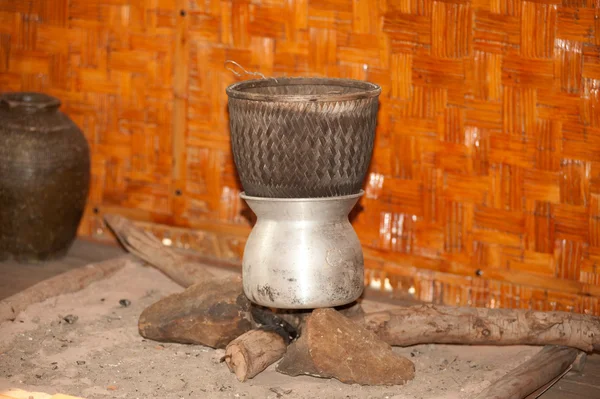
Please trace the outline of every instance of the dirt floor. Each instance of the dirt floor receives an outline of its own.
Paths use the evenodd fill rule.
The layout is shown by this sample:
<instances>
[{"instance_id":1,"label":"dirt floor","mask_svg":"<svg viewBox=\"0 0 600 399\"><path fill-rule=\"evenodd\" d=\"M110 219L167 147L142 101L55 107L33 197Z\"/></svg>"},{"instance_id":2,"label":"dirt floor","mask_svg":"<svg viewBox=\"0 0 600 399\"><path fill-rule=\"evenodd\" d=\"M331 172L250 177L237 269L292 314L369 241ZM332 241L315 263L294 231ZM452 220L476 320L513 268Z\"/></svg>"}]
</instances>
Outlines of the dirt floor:
<instances>
[{"instance_id":1,"label":"dirt floor","mask_svg":"<svg viewBox=\"0 0 600 399\"><path fill-rule=\"evenodd\" d=\"M158 343L143 339L137 332L137 319L142 310L165 295L182 290L177 285L155 270L131 261L124 269L110 279L98 282L77 293L61 296L30 307L13 322L0 325L0 394L16 389L52 393L62 393L89 398L162 398L166 399L195 398L391 398L399 399L454 398L469 398L519 364L527 360L541 349L532 347L468 347L440 345L427 345L394 349L413 360L416 367L416 378L404 386L384 387L365 387L343 384L335 380L326 380L309 377L291 377L277 373L273 366L249 382L240 383L219 360L224 352L200 346Z\"/></svg>"}]
</instances>

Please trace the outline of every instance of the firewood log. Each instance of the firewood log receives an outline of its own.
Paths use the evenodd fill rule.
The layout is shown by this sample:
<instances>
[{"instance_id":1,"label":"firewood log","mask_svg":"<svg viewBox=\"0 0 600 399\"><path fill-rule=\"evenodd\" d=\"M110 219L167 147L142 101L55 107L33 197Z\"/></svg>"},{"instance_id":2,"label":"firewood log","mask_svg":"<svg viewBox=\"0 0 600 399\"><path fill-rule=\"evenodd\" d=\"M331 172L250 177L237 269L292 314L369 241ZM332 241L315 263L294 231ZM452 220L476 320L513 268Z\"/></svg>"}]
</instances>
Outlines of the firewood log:
<instances>
[{"instance_id":1,"label":"firewood log","mask_svg":"<svg viewBox=\"0 0 600 399\"><path fill-rule=\"evenodd\" d=\"M477 395L474 399L523 399L540 387L555 379L569 369L577 357L580 351L576 349L572 348L556 346L546 346L540 352L493 383Z\"/></svg>"},{"instance_id":2,"label":"firewood log","mask_svg":"<svg viewBox=\"0 0 600 399\"><path fill-rule=\"evenodd\" d=\"M104 219L119 241L125 248L128 251L159 270L175 282L183 287L188 287L194 284L210 280L215 277L204 265L194 262L190 262L187 258L168 247L164 246L160 240L150 233L136 226L126 218L118 215L106 214Z\"/></svg>"},{"instance_id":3,"label":"firewood log","mask_svg":"<svg viewBox=\"0 0 600 399\"><path fill-rule=\"evenodd\" d=\"M257 329L246 332L229 343L226 348L225 361L230 371L234 373L240 382L244 382L254 377L263 371L272 364L279 360L284 354L287 348L287 344L283 337L274 330L264 329Z\"/></svg>"},{"instance_id":4,"label":"firewood log","mask_svg":"<svg viewBox=\"0 0 600 399\"><path fill-rule=\"evenodd\" d=\"M434 305L419 305L356 316L352 319L361 323L384 341L393 346L407 346L430 343L447 344L496 345L556 345L567 346L588 352L600 350L600 318L583 314L563 312L544 312L510 309L496 309L438 306Z\"/></svg>"}]
</instances>

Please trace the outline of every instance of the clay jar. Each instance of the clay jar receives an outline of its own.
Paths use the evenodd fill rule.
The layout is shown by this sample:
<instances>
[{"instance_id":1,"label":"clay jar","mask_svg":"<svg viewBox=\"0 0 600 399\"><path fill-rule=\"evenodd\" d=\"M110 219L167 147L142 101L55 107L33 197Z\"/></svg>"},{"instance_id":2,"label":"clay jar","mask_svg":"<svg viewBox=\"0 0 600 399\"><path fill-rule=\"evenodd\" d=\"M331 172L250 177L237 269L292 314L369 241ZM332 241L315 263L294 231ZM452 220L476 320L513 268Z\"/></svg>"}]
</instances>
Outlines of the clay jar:
<instances>
[{"instance_id":1,"label":"clay jar","mask_svg":"<svg viewBox=\"0 0 600 399\"><path fill-rule=\"evenodd\" d=\"M32 262L58 258L64 256L74 241L86 205L90 180L90 155L87 140L75 123L59 110L61 104L58 99L41 93L8 93L0 96L0 259L14 258L19 261Z\"/></svg>"}]
</instances>

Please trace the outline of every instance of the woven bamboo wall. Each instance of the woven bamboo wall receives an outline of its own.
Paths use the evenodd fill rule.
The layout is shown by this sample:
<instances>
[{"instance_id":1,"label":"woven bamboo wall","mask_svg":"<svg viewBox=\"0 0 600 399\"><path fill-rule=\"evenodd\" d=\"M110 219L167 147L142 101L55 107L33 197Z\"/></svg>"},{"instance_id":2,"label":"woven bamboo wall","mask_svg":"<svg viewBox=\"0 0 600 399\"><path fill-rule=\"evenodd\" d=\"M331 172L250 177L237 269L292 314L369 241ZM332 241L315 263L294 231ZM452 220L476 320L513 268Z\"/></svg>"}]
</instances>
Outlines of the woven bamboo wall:
<instances>
[{"instance_id":1,"label":"woven bamboo wall","mask_svg":"<svg viewBox=\"0 0 600 399\"><path fill-rule=\"evenodd\" d=\"M375 155L361 212L355 224L365 248L371 284L412 293L419 298L441 303L570 310L600 314L600 274L596 264L600 259L600 2L596 0L387 0L0 0L0 84L3 90L40 90L62 98L65 111L85 130L93 152L93 188L81 233L100 239L110 237L100 219L104 212L117 212L139 220L170 244L225 258L240 258L248 228L230 153L225 87L237 78L223 66L228 58L266 75L323 75L367 79L383 86Z\"/></svg>"}]
</instances>

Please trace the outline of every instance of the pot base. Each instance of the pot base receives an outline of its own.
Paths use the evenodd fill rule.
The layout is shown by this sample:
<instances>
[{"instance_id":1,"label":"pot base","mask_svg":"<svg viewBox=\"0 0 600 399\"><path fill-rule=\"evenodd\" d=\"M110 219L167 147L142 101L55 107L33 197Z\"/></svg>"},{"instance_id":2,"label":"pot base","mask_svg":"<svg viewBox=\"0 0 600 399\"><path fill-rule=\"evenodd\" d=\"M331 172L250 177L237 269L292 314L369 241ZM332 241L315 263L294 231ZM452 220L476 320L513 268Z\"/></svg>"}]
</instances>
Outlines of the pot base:
<instances>
[{"instance_id":1,"label":"pot base","mask_svg":"<svg viewBox=\"0 0 600 399\"><path fill-rule=\"evenodd\" d=\"M252 302L264 306L285 309L308 309L339 306L353 302L362 294L364 287L364 260L360 242L347 216L364 192L358 194L336 197L296 199L249 197L242 193L242 197L256 214L257 222L250 234L244 252L242 265L244 293Z\"/></svg>"}]
</instances>

